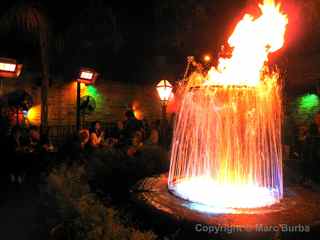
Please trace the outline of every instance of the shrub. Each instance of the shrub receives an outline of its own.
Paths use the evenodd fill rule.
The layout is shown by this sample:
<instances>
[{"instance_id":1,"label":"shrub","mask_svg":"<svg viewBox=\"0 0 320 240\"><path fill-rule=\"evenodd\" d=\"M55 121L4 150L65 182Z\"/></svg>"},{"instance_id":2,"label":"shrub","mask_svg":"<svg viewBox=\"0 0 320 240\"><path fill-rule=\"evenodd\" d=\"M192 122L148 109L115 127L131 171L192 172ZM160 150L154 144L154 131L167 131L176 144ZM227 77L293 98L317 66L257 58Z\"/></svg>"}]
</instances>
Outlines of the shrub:
<instances>
[{"instance_id":1,"label":"shrub","mask_svg":"<svg viewBox=\"0 0 320 240\"><path fill-rule=\"evenodd\" d=\"M124 240L126 239L137 240L135 239L150 240L157 238L152 232L142 232L132 227L125 227L121 221L118 211L111 207L106 207L96 196L96 195L90 192L86 177L84 166L72 166L70 167L63 166L53 171L48 178L48 191L54 196L56 200L63 223L54 229L53 235L59 235L58 232L63 235L62 239L78 239L95 240L99 239L106 240L112 239L113 240Z\"/></svg>"},{"instance_id":2,"label":"shrub","mask_svg":"<svg viewBox=\"0 0 320 240\"><path fill-rule=\"evenodd\" d=\"M93 188L97 191L102 191L108 188L108 192L115 195L124 193L128 193L128 189L134 185L139 180L143 178L168 171L169 161L167 152L161 148L156 146L143 147L134 157L129 157L124 150L118 149L99 151L91 155L87 159L87 168L90 185Z\"/></svg>"}]
</instances>

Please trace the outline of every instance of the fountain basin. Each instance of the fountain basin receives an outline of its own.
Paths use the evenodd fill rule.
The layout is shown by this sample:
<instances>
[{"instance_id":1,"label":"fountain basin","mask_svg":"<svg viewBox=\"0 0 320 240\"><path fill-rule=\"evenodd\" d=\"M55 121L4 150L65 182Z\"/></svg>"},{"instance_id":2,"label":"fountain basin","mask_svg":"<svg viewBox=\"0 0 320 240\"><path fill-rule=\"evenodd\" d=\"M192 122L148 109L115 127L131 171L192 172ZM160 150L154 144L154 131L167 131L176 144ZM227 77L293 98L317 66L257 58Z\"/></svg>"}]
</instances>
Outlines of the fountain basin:
<instances>
[{"instance_id":1,"label":"fountain basin","mask_svg":"<svg viewBox=\"0 0 320 240\"><path fill-rule=\"evenodd\" d=\"M320 222L320 193L316 191L298 186L294 186L286 188L283 199L279 202L268 206L257 208L253 208L231 209L230 212L208 205L188 201L188 200L178 197L170 192L167 185L167 174L144 179L137 183L132 191L134 201L145 210L149 211L158 216L163 216L176 222L185 223L193 228L197 224L204 224L210 226L219 226L222 228L236 227L240 232L258 232L262 230L270 230L279 229L278 226L282 226L301 227L301 231L309 232L313 229L318 229Z\"/></svg>"}]
</instances>

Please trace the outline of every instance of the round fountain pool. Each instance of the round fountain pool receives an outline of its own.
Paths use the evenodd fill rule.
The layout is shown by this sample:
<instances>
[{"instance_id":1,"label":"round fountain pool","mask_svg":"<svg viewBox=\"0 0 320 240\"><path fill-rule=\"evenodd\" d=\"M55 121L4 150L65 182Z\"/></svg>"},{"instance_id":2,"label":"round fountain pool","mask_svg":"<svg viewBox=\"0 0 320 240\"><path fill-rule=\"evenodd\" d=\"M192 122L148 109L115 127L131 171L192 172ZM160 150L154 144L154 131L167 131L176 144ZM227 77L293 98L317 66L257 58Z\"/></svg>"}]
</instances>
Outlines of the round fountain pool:
<instances>
[{"instance_id":1,"label":"round fountain pool","mask_svg":"<svg viewBox=\"0 0 320 240\"><path fill-rule=\"evenodd\" d=\"M179 221L179 226L183 223L193 227L197 224L205 224L211 226L231 227L235 226L243 230L252 232L261 230L261 227L268 229L268 227L284 225L293 226L305 226L309 228L318 227L320 223L320 193L312 190L297 186L297 187L286 188L282 200L274 204L268 206L251 208L228 208L224 203L223 206L200 203L194 201L199 197L195 196L193 202L177 196L177 193L173 194L169 190L167 185L168 181L167 175L160 175L158 176L145 179L137 183L133 190L133 198L135 202L145 210L157 216L164 216L166 220L170 219L175 222ZM260 197L268 192L268 190L262 189L257 189L262 193L256 193L256 196ZM241 198L246 199L250 199L250 195L246 196L247 192L243 192ZM234 195L235 201L238 203L240 197ZM208 201L215 196L208 196ZM183 186L177 185L179 188ZM271 204L272 199L269 198Z\"/></svg>"}]
</instances>

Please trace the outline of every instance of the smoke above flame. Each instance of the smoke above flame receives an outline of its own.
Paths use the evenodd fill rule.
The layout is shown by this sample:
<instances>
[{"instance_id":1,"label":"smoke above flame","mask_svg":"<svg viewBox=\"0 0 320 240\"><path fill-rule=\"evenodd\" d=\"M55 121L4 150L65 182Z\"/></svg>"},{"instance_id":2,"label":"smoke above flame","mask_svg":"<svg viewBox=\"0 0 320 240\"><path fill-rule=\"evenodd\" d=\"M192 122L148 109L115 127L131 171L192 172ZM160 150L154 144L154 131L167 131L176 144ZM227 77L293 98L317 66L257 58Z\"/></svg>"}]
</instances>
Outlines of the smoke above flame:
<instances>
[{"instance_id":1,"label":"smoke above flame","mask_svg":"<svg viewBox=\"0 0 320 240\"><path fill-rule=\"evenodd\" d=\"M284 44L286 28L288 23L287 15L282 13L280 9L280 4L276 4L274 0L264 0L263 4L258 5L261 11L261 15L256 18L248 14L244 15L241 21L238 23L228 41L228 45L232 49L228 57L220 57L217 67L212 67L209 71L205 81L203 85L226 85L249 86L257 86L261 80L265 65L268 60L268 55L280 49Z\"/></svg>"}]
</instances>

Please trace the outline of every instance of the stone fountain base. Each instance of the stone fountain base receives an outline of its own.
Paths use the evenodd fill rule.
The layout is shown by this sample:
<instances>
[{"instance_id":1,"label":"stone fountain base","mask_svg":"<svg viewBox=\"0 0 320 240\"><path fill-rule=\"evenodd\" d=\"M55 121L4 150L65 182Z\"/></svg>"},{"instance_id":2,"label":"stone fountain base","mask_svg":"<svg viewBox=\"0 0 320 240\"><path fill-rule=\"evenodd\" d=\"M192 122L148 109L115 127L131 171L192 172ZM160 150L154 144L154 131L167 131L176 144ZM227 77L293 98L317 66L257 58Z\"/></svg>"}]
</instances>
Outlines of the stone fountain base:
<instances>
[{"instance_id":1,"label":"stone fountain base","mask_svg":"<svg viewBox=\"0 0 320 240\"><path fill-rule=\"evenodd\" d=\"M319 229L320 225L320 192L298 186L285 189L284 197L281 202L267 207L245 210L234 213L215 213L197 207L195 211L194 204L175 196L168 191L167 184L167 175L160 175L158 176L144 179L136 184L132 191L134 201L158 219L163 219L167 223L178 224L180 228L182 225L186 226L195 233L206 233L210 235L215 234L233 236L245 235L254 236L258 238L262 236L295 236L301 234L304 236L316 236L320 233Z\"/></svg>"}]
</instances>

